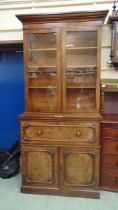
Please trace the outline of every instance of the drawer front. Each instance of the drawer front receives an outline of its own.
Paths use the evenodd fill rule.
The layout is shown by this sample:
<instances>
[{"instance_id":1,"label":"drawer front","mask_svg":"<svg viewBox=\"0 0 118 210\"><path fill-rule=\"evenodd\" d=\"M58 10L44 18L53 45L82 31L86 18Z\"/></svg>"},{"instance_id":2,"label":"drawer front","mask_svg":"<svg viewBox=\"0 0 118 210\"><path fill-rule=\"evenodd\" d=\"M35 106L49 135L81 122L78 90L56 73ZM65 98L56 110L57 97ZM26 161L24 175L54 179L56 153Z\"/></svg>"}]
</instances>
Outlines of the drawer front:
<instances>
[{"instance_id":1,"label":"drawer front","mask_svg":"<svg viewBox=\"0 0 118 210\"><path fill-rule=\"evenodd\" d=\"M103 135L104 139L109 139L118 140L118 128L104 128L103 131Z\"/></svg>"},{"instance_id":2,"label":"drawer front","mask_svg":"<svg viewBox=\"0 0 118 210\"><path fill-rule=\"evenodd\" d=\"M101 183L102 187L104 187L112 189L118 190L118 171L102 170L102 179Z\"/></svg>"},{"instance_id":3,"label":"drawer front","mask_svg":"<svg viewBox=\"0 0 118 210\"><path fill-rule=\"evenodd\" d=\"M57 124L53 122L52 123L42 122L22 122L21 125L21 139L26 142L27 141L37 141L41 140L58 141L73 141L81 143L94 143L98 142L99 136L99 124L95 123L80 123L75 125L67 124Z\"/></svg>"},{"instance_id":4,"label":"drawer front","mask_svg":"<svg viewBox=\"0 0 118 210\"><path fill-rule=\"evenodd\" d=\"M118 141L106 140L104 140L103 143L103 150L102 148L103 153L107 153L116 154L118 155Z\"/></svg>"},{"instance_id":5,"label":"drawer front","mask_svg":"<svg viewBox=\"0 0 118 210\"><path fill-rule=\"evenodd\" d=\"M108 169L118 170L118 156L114 155L110 155L102 154L102 167Z\"/></svg>"}]
</instances>

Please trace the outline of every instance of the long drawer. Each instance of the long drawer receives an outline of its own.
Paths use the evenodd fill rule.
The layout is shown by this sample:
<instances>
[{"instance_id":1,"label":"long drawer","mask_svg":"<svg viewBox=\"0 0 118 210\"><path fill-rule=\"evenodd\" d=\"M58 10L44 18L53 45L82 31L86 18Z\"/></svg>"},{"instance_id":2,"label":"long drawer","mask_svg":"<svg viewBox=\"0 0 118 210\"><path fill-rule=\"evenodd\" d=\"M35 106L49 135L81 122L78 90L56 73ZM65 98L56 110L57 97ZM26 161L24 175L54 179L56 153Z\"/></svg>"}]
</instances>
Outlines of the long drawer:
<instances>
[{"instance_id":1,"label":"long drawer","mask_svg":"<svg viewBox=\"0 0 118 210\"><path fill-rule=\"evenodd\" d=\"M110 127L107 127L103 128L103 133L104 139L109 139L118 140L118 128Z\"/></svg>"},{"instance_id":2,"label":"long drawer","mask_svg":"<svg viewBox=\"0 0 118 210\"><path fill-rule=\"evenodd\" d=\"M82 144L90 143L91 144L98 144L99 140L99 123L95 122L96 123L89 123L83 122L74 124L70 122L71 123L64 123L66 122L61 123L55 122L49 122L47 123L43 121L33 121L27 122L22 121L21 124L21 139L23 142L34 141L48 140L49 141L62 141L69 142L74 141L79 143Z\"/></svg>"},{"instance_id":3,"label":"long drawer","mask_svg":"<svg viewBox=\"0 0 118 210\"><path fill-rule=\"evenodd\" d=\"M104 153L117 154L118 156L118 141L110 140L103 140L103 145L102 152Z\"/></svg>"},{"instance_id":4,"label":"long drawer","mask_svg":"<svg viewBox=\"0 0 118 210\"><path fill-rule=\"evenodd\" d=\"M113 189L114 191L114 189L118 191L118 171L112 170L106 170L102 169L102 183L101 183L103 188L104 187L105 187L109 189Z\"/></svg>"},{"instance_id":5,"label":"long drawer","mask_svg":"<svg viewBox=\"0 0 118 210\"><path fill-rule=\"evenodd\" d=\"M108 154L110 155L102 154L102 167L106 169L118 170L118 156L114 155L112 155Z\"/></svg>"}]
</instances>

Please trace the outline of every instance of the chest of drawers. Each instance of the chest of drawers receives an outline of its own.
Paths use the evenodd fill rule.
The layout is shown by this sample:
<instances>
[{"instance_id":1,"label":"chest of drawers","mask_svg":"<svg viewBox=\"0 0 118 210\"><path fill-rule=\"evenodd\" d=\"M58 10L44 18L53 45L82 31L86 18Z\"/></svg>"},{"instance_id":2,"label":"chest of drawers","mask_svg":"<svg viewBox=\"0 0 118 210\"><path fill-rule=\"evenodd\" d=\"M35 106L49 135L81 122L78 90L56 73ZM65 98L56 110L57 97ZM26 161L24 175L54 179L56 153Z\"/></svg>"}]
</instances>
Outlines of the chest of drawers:
<instances>
[{"instance_id":1,"label":"chest of drawers","mask_svg":"<svg viewBox=\"0 0 118 210\"><path fill-rule=\"evenodd\" d=\"M109 122L105 123L102 123L101 132L102 130L101 141L102 146L101 155L101 185L103 189L113 190L114 191L118 191L118 123L114 122Z\"/></svg>"}]
</instances>

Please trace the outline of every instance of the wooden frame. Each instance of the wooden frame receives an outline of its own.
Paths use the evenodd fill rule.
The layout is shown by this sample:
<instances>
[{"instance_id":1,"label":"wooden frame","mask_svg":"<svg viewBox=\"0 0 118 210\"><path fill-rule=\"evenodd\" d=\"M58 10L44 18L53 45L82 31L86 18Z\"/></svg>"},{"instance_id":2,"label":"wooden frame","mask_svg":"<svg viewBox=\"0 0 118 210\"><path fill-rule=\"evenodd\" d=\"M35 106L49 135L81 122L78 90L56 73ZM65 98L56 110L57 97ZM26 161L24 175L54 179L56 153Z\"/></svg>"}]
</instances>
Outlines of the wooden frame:
<instances>
[{"instance_id":1,"label":"wooden frame","mask_svg":"<svg viewBox=\"0 0 118 210\"><path fill-rule=\"evenodd\" d=\"M28 193L34 193L76 196L99 198L99 167L100 145L100 122L101 118L100 109L100 78L101 34L101 27L104 19L107 13L106 11L100 12L89 12L57 14L23 15L16 16L23 22L24 36L24 42L25 78L25 95L26 101L25 112L19 116L20 121L21 143L21 152L23 176L21 191ZM58 109L52 111L48 108L44 110L32 110L29 105L29 101L32 100L27 90L29 85L27 74L28 61L29 57L27 55L27 34L32 33L47 34L45 33L57 31L57 48L58 81L57 81L59 90L58 99ZM66 71L66 68L72 66L70 63L77 66L77 71L83 75L84 71L88 76L91 71L93 75L87 88L84 82L90 77L84 77L81 83L83 88L80 88L78 82L76 87L72 76L72 84L66 83L67 73L71 76L70 71ZM57 178L55 183L53 178L50 183L40 183L43 175L40 176L40 170L42 170L44 174L44 181L47 174L47 169L42 169L42 158L47 168L51 165L50 156L45 152L55 150L55 167L53 167ZM70 100L68 104L73 104L77 107L77 97L85 96L84 90L88 88L91 95L87 101L81 102L81 111L78 107L74 110L67 107L67 100ZM67 32L72 33L77 32L77 45L68 48L66 40ZM27 166L29 167L29 171L32 175L34 173L34 178L39 179L38 183L34 181L32 186L27 174ZM92 44L90 45L82 43L87 43L91 36L90 31L96 32L91 39ZM72 89L70 96L66 96L68 87ZM65 171L68 172L67 178L71 180L68 184L65 175ZM66 50L69 52L68 64L66 58ZM33 171L35 167L38 172L38 177L37 177ZM80 64L86 67L86 71L80 68ZM38 46L43 52L44 50L39 42ZM40 151L45 151L40 159ZM28 149L29 159L25 157ZM81 32L85 34L81 41ZM85 173L86 169L88 172L88 179L85 174ZM32 151L36 151L35 156L32 155ZM37 156L38 162L38 167L35 161ZM49 41L47 44L47 50L49 50ZM52 167L49 168L49 174L52 170ZM53 56L49 52L48 57ZM48 81L46 87L48 87L50 81ZM43 102L43 96L39 98ZM68 157L65 164L65 156ZM92 67L96 67L97 68L93 71ZM70 156L67 155L68 151L70 151ZM76 167L78 169L76 174L75 171ZM88 105L86 110L84 105ZM41 56L38 59L40 63ZM36 99L35 103L39 104ZM89 34L89 38L85 37ZM82 93L78 92L82 89ZM83 179L84 183L80 183ZM75 68L73 73L76 73ZM89 94L86 90L86 95ZM76 39L74 35L73 40ZM48 59L44 61L47 63ZM76 163L76 156L78 161ZM40 49L36 49L37 52ZM34 40L36 46L36 41ZM41 84L41 79L39 83ZM81 80L80 75L79 78Z\"/></svg>"}]
</instances>

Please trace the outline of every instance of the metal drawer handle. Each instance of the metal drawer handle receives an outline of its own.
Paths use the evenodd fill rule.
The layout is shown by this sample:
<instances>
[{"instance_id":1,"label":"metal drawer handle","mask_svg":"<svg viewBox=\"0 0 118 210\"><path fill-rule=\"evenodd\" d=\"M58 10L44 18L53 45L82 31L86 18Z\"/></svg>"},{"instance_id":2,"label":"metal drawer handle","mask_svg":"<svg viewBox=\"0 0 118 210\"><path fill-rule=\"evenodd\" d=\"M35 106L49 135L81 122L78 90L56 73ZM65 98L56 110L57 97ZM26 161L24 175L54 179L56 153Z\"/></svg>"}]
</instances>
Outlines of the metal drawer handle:
<instances>
[{"instance_id":1,"label":"metal drawer handle","mask_svg":"<svg viewBox=\"0 0 118 210\"><path fill-rule=\"evenodd\" d=\"M79 131L77 131L76 134L77 137L80 137L81 136L81 132Z\"/></svg>"},{"instance_id":2,"label":"metal drawer handle","mask_svg":"<svg viewBox=\"0 0 118 210\"><path fill-rule=\"evenodd\" d=\"M37 132L37 135L40 135L38 136L42 135L43 132L40 130Z\"/></svg>"}]
</instances>

